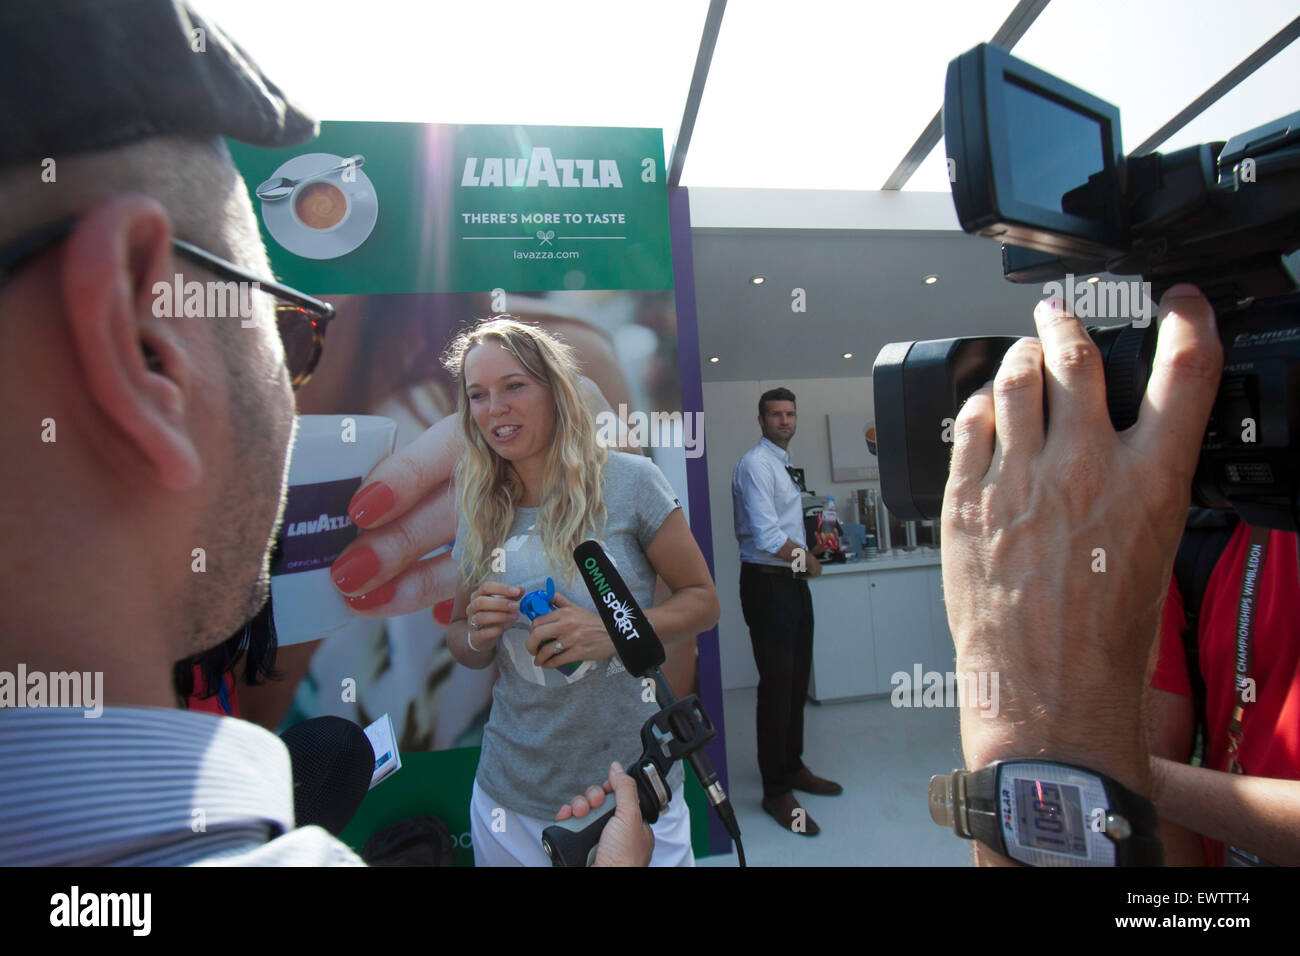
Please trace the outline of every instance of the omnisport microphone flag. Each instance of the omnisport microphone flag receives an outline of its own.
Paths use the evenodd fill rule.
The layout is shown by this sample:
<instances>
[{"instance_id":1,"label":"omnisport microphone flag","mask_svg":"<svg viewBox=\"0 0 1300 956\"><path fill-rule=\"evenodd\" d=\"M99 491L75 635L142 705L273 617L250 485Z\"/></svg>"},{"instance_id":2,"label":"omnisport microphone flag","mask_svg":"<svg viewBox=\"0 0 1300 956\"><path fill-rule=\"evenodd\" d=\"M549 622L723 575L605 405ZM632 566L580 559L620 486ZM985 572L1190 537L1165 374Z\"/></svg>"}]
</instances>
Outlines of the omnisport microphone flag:
<instances>
[{"instance_id":1,"label":"omnisport microphone flag","mask_svg":"<svg viewBox=\"0 0 1300 956\"><path fill-rule=\"evenodd\" d=\"M587 540L574 549L574 558L618 655L629 674L643 678L652 669L664 663L666 658L664 647L639 605L606 553L596 541Z\"/></svg>"}]
</instances>

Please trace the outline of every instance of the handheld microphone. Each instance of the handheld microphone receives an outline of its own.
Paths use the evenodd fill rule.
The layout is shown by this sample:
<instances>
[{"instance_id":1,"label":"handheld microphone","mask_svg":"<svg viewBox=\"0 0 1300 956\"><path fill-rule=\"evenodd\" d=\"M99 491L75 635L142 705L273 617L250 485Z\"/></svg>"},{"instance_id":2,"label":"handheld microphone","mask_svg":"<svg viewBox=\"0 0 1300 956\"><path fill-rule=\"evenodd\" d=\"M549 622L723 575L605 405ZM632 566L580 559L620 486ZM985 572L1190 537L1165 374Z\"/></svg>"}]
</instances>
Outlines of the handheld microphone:
<instances>
[{"instance_id":1,"label":"handheld microphone","mask_svg":"<svg viewBox=\"0 0 1300 956\"><path fill-rule=\"evenodd\" d=\"M659 666L666 660L664 647L636 600L607 555L597 542L588 540L579 545L573 553L583 573L583 578L599 611L619 656L629 674L638 677L650 677L655 681L657 701L663 708L678 702ZM709 760L702 751L696 751L687 758L714 806L727 800Z\"/></svg>"},{"instance_id":2,"label":"handheld microphone","mask_svg":"<svg viewBox=\"0 0 1300 956\"><path fill-rule=\"evenodd\" d=\"M294 792L295 818L298 827L318 825L337 837L359 808L369 789L375 765L375 753L363 729L351 721L335 716L323 716L306 720L288 729L280 736L290 755Z\"/></svg>"},{"instance_id":3,"label":"handheld microphone","mask_svg":"<svg viewBox=\"0 0 1300 956\"><path fill-rule=\"evenodd\" d=\"M739 829L734 812L716 773L701 745L715 734L695 695L683 701L677 700L660 668L666 659L664 647L647 618L610 559L597 542L588 539L573 551L584 581L618 655L628 673L636 677L650 677L654 682L657 700L677 742L691 742L695 744L683 753L680 746L664 745L665 756L670 760L685 755L715 810L737 846L740 862L744 866ZM598 834L613 813L610 807L582 829L593 853ZM553 850L545 833L543 841L549 853ZM644 788L640 788L643 808L646 802ZM563 828L572 833L577 828L571 825ZM570 820L570 824L584 823Z\"/></svg>"},{"instance_id":4,"label":"handheld microphone","mask_svg":"<svg viewBox=\"0 0 1300 956\"><path fill-rule=\"evenodd\" d=\"M665 650L653 628L606 553L595 541L588 540L580 544L573 553L582 573L582 578L603 621L620 659L628 673L637 677L654 676L658 688L662 675L657 668L666 661ZM671 699L671 692L665 681L662 686Z\"/></svg>"}]
</instances>

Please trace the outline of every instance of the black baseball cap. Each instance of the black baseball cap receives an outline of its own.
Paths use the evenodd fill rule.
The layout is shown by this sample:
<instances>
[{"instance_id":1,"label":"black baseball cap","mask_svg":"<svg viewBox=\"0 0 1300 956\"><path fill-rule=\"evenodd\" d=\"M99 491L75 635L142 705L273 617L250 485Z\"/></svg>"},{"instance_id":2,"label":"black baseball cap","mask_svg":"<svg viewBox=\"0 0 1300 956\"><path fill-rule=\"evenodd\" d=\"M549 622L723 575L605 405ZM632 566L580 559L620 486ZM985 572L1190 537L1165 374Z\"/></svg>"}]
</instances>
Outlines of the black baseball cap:
<instances>
[{"instance_id":1,"label":"black baseball cap","mask_svg":"<svg viewBox=\"0 0 1300 956\"><path fill-rule=\"evenodd\" d=\"M0 8L0 165L40 161L44 158L108 149L159 136L229 137L253 145L272 147L294 146L315 137L317 122L296 107L235 42L180 0L2 0Z\"/></svg>"}]
</instances>

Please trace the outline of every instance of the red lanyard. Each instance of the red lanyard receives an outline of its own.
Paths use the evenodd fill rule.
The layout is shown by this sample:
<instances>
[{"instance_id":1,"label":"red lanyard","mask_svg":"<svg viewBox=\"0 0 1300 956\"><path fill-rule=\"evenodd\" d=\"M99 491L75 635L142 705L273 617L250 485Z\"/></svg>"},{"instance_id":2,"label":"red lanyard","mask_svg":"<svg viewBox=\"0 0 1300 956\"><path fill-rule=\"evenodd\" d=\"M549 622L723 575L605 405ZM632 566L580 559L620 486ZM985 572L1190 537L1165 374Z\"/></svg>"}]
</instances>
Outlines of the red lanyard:
<instances>
[{"instance_id":1,"label":"red lanyard","mask_svg":"<svg viewBox=\"0 0 1300 956\"><path fill-rule=\"evenodd\" d=\"M1251 527L1247 555L1241 578L1239 602L1236 623L1235 684L1236 703L1228 726L1228 773L1244 773L1239 757L1243 733L1243 721L1246 705L1254 701L1257 695L1255 683L1251 677L1253 631L1257 615L1260 579L1270 534L1269 529Z\"/></svg>"}]
</instances>

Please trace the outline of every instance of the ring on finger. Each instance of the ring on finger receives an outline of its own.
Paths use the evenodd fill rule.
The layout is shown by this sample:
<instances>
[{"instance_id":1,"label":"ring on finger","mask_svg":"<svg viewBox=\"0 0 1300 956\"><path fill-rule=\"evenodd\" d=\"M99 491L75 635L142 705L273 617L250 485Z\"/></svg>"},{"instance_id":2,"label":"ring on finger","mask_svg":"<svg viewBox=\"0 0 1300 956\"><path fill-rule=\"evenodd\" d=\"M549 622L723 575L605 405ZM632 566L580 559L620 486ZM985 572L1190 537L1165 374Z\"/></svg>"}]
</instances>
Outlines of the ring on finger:
<instances>
[{"instance_id":1,"label":"ring on finger","mask_svg":"<svg viewBox=\"0 0 1300 956\"><path fill-rule=\"evenodd\" d=\"M470 622L472 628L477 631L482 628L476 621L476 615L471 617Z\"/></svg>"},{"instance_id":2,"label":"ring on finger","mask_svg":"<svg viewBox=\"0 0 1300 956\"><path fill-rule=\"evenodd\" d=\"M554 645L553 656L557 655L563 652L564 648L562 644L559 640L555 640Z\"/></svg>"}]
</instances>

